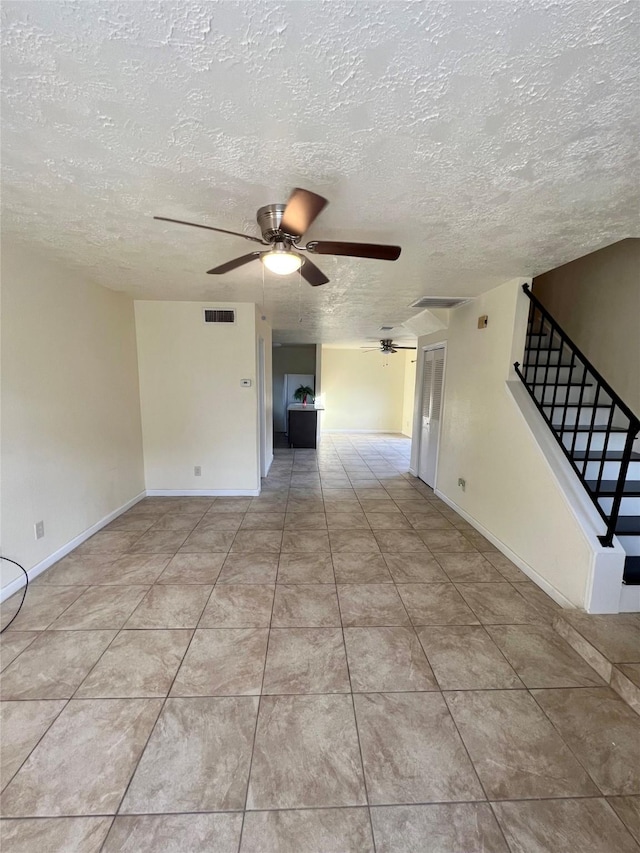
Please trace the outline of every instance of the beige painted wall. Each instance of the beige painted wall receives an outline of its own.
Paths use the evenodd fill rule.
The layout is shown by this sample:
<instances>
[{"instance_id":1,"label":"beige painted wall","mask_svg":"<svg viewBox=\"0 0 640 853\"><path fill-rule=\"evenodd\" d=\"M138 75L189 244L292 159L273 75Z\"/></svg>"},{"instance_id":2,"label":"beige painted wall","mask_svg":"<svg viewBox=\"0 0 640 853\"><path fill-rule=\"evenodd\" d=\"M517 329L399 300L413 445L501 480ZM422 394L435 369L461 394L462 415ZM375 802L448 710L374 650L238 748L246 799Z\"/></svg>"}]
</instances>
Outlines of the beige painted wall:
<instances>
[{"instance_id":1,"label":"beige painted wall","mask_svg":"<svg viewBox=\"0 0 640 853\"><path fill-rule=\"evenodd\" d=\"M640 239L626 239L537 277L533 281L533 292L596 368L635 413L640 415L640 267Z\"/></svg>"},{"instance_id":2,"label":"beige painted wall","mask_svg":"<svg viewBox=\"0 0 640 853\"><path fill-rule=\"evenodd\" d=\"M441 439L436 488L492 534L574 605L584 606L590 575L591 548L556 481L547 461L525 423L505 384L512 375L512 363L521 357L529 302L521 290L521 279L487 292L468 304L451 311L449 330L419 339L419 347L447 339L446 379ZM488 314L488 328L477 330L477 316ZM459 476L466 480L466 490L462 491L457 484ZM416 379L416 390L422 384L420 363ZM414 464L417 458L417 435L412 456Z\"/></svg>"},{"instance_id":3,"label":"beige painted wall","mask_svg":"<svg viewBox=\"0 0 640 853\"><path fill-rule=\"evenodd\" d=\"M29 250L2 246L2 484L0 502L2 529L2 553L30 569L143 491L144 485L133 302L127 297L94 284L78 272ZM1 570L2 587L22 574L3 562ZM43 519L46 537L35 540L34 523Z\"/></svg>"},{"instance_id":4,"label":"beige painted wall","mask_svg":"<svg viewBox=\"0 0 640 853\"><path fill-rule=\"evenodd\" d=\"M205 304L193 302L135 301L135 312L137 333L146 489L168 491L214 490L253 491L259 488L256 368L256 317L254 304L215 303L215 307L236 309L236 324L204 325L202 312ZM247 378L253 383L250 388L241 387L241 380ZM194 476L194 466L201 466L202 476Z\"/></svg>"},{"instance_id":5,"label":"beige painted wall","mask_svg":"<svg viewBox=\"0 0 640 853\"><path fill-rule=\"evenodd\" d=\"M402 432L405 378L405 359L402 353L386 356L376 352L364 352L358 349L345 349L322 347L322 395L326 409L322 416L322 430L365 430L389 432Z\"/></svg>"},{"instance_id":6,"label":"beige painted wall","mask_svg":"<svg viewBox=\"0 0 640 853\"><path fill-rule=\"evenodd\" d=\"M401 429L402 433L409 437L412 437L413 427L414 403L415 388L416 366L417 360L416 351L410 350L406 350L405 355L403 401L402 426Z\"/></svg>"}]
</instances>

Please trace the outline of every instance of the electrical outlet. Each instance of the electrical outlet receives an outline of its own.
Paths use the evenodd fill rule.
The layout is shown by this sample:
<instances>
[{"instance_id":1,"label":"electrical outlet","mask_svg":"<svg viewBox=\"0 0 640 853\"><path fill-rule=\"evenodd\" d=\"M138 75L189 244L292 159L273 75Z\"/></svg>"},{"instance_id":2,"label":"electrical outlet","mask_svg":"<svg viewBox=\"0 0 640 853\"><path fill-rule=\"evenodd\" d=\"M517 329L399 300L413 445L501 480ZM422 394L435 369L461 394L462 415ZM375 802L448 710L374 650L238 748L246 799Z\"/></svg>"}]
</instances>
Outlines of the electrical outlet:
<instances>
[{"instance_id":1,"label":"electrical outlet","mask_svg":"<svg viewBox=\"0 0 640 853\"><path fill-rule=\"evenodd\" d=\"M194 466L194 476L201 476L201 466Z\"/></svg>"},{"instance_id":2,"label":"electrical outlet","mask_svg":"<svg viewBox=\"0 0 640 853\"><path fill-rule=\"evenodd\" d=\"M464 492L466 488L466 480L462 478L458 478L458 485Z\"/></svg>"},{"instance_id":3,"label":"electrical outlet","mask_svg":"<svg viewBox=\"0 0 640 853\"><path fill-rule=\"evenodd\" d=\"M35 535L35 539L39 539L43 538L45 534L44 531L44 521L41 520L34 525Z\"/></svg>"}]
</instances>

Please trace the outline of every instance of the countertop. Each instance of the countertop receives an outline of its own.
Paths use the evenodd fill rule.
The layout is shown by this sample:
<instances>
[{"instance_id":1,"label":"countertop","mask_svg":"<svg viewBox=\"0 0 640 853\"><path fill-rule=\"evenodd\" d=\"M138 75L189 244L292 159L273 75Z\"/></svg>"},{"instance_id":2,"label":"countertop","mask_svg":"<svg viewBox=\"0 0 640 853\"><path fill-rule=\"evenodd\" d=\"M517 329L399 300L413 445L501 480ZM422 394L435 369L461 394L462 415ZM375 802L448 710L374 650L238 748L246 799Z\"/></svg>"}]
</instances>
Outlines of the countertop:
<instances>
[{"instance_id":1,"label":"countertop","mask_svg":"<svg viewBox=\"0 0 640 853\"><path fill-rule=\"evenodd\" d=\"M324 411L323 407L318 407L314 404L308 404L305 406L301 404L290 404L287 409L287 411L310 411L308 412Z\"/></svg>"}]
</instances>

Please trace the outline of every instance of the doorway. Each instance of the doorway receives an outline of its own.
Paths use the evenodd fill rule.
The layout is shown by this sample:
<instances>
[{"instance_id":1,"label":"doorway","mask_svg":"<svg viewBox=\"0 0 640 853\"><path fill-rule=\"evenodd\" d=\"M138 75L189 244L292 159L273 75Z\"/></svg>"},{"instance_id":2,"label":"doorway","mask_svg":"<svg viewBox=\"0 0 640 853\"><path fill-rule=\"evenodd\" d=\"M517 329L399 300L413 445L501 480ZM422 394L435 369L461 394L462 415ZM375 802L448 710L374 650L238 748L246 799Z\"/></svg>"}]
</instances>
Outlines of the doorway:
<instances>
[{"instance_id":1,"label":"doorway","mask_svg":"<svg viewBox=\"0 0 640 853\"><path fill-rule=\"evenodd\" d=\"M435 488L436 481L444 385L444 377L446 350L446 345L441 345L423 350L420 432L419 442L418 476L430 487Z\"/></svg>"},{"instance_id":2,"label":"doorway","mask_svg":"<svg viewBox=\"0 0 640 853\"><path fill-rule=\"evenodd\" d=\"M287 430L287 415L288 405L293 402L292 395L296 388L301 384L315 387L318 370L316 362L317 356L315 344L292 344L275 342L273 346L272 356L273 412L274 447L281 448L290 446L285 434Z\"/></svg>"}]
</instances>

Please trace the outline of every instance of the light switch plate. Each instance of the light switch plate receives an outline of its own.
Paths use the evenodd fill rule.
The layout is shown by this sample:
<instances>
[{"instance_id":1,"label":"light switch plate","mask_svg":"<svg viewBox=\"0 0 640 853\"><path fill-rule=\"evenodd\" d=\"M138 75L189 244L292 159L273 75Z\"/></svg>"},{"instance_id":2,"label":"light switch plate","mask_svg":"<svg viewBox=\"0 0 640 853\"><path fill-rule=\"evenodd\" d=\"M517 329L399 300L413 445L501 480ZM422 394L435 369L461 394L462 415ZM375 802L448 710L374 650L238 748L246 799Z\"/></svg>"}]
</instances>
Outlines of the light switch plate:
<instances>
[{"instance_id":1,"label":"light switch plate","mask_svg":"<svg viewBox=\"0 0 640 853\"><path fill-rule=\"evenodd\" d=\"M252 383L251 379L242 379L241 382L241 387L251 387Z\"/></svg>"}]
</instances>

